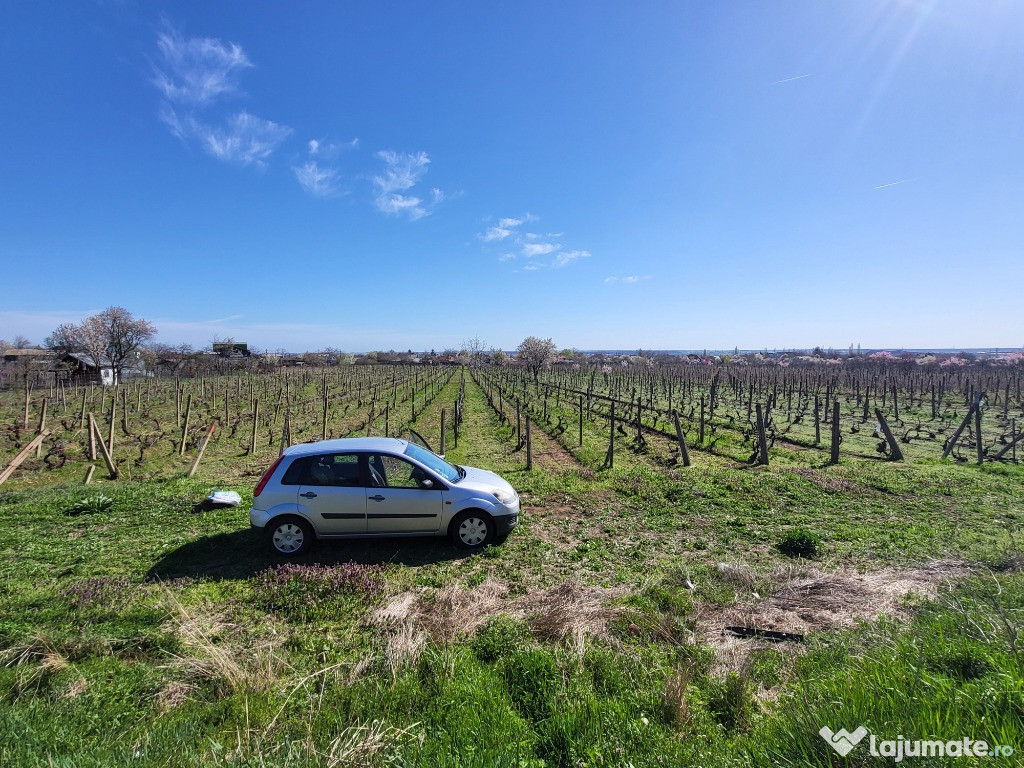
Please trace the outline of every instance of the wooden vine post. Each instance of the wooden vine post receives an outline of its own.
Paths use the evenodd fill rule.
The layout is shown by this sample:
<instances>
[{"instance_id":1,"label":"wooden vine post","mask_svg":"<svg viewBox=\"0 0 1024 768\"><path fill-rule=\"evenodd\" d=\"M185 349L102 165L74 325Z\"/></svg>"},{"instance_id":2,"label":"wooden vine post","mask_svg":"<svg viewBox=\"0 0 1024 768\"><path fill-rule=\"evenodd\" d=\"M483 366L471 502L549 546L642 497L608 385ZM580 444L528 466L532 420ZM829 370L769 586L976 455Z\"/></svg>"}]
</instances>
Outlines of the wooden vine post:
<instances>
[{"instance_id":1,"label":"wooden vine post","mask_svg":"<svg viewBox=\"0 0 1024 768\"><path fill-rule=\"evenodd\" d=\"M14 472L41 444L46 437L50 434L50 430L43 430L27 445L16 456L0 474L0 484L6 481Z\"/></svg>"},{"instance_id":2,"label":"wooden vine post","mask_svg":"<svg viewBox=\"0 0 1024 768\"><path fill-rule=\"evenodd\" d=\"M691 466L691 461L684 435L680 422L678 412L674 408L671 412L674 424L682 462L685 467Z\"/></svg>"},{"instance_id":3,"label":"wooden vine post","mask_svg":"<svg viewBox=\"0 0 1024 768\"><path fill-rule=\"evenodd\" d=\"M830 464L835 466L839 461L839 449L842 438L841 435L839 415L840 411L840 405L838 400L833 402L833 410L831 428L831 433Z\"/></svg>"},{"instance_id":4,"label":"wooden vine post","mask_svg":"<svg viewBox=\"0 0 1024 768\"><path fill-rule=\"evenodd\" d=\"M47 398L43 396L42 400L40 416L39 422L37 430L37 434L42 433L45 429L46 425L47 407ZM41 440L40 444L36 446L35 457L38 458L41 456Z\"/></svg>"},{"instance_id":5,"label":"wooden vine post","mask_svg":"<svg viewBox=\"0 0 1024 768\"><path fill-rule=\"evenodd\" d=\"M970 422L975 410L980 410L980 404L984 396L983 392L978 394L960 425L953 435L946 444L942 456L943 459L947 458L962 433Z\"/></svg>"},{"instance_id":6,"label":"wooden vine post","mask_svg":"<svg viewBox=\"0 0 1024 768\"><path fill-rule=\"evenodd\" d=\"M192 394L189 392L184 418L179 448L179 457L184 455L192 405Z\"/></svg>"},{"instance_id":7,"label":"wooden vine post","mask_svg":"<svg viewBox=\"0 0 1024 768\"><path fill-rule=\"evenodd\" d=\"M977 464L982 465L984 458L984 447L982 441L982 422L981 424L982 411L979 400L974 409L975 428L977 459Z\"/></svg>"},{"instance_id":8,"label":"wooden vine post","mask_svg":"<svg viewBox=\"0 0 1024 768\"><path fill-rule=\"evenodd\" d=\"M93 430L96 434L97 441L103 460L107 467L110 479L114 480L118 478L118 470L112 459L111 453L104 441L99 433L99 427L93 418L91 423Z\"/></svg>"},{"instance_id":9,"label":"wooden vine post","mask_svg":"<svg viewBox=\"0 0 1024 768\"><path fill-rule=\"evenodd\" d=\"M198 453L189 470L187 477L191 478L195 473L206 449L208 443L217 425L217 421L213 421L210 426L200 446Z\"/></svg>"},{"instance_id":10,"label":"wooden vine post","mask_svg":"<svg viewBox=\"0 0 1024 768\"><path fill-rule=\"evenodd\" d=\"M259 408L259 399L255 398L253 401L253 424L250 444L248 452L250 455L255 453L258 426Z\"/></svg>"},{"instance_id":11,"label":"wooden vine post","mask_svg":"<svg viewBox=\"0 0 1024 768\"><path fill-rule=\"evenodd\" d=\"M758 459L757 463L760 465L768 465L769 463L767 443L765 431L765 426L762 408L760 403L755 403L756 423L756 427L758 443Z\"/></svg>"},{"instance_id":12,"label":"wooden vine post","mask_svg":"<svg viewBox=\"0 0 1024 768\"><path fill-rule=\"evenodd\" d=\"M532 445L530 419L527 416L526 423L526 469L531 471L533 466L532 457Z\"/></svg>"},{"instance_id":13,"label":"wooden vine post","mask_svg":"<svg viewBox=\"0 0 1024 768\"><path fill-rule=\"evenodd\" d=\"M610 400L610 426L609 445L605 461L605 468L611 469L614 465L615 426L615 399Z\"/></svg>"},{"instance_id":14,"label":"wooden vine post","mask_svg":"<svg viewBox=\"0 0 1024 768\"><path fill-rule=\"evenodd\" d=\"M325 374L324 383L323 410L323 418L321 440L327 440L327 435L328 411L329 407L329 393Z\"/></svg>"},{"instance_id":15,"label":"wooden vine post","mask_svg":"<svg viewBox=\"0 0 1024 768\"><path fill-rule=\"evenodd\" d=\"M584 447L583 446L583 395L580 395L580 448Z\"/></svg>"},{"instance_id":16,"label":"wooden vine post","mask_svg":"<svg viewBox=\"0 0 1024 768\"><path fill-rule=\"evenodd\" d=\"M875 414L890 449L890 459L898 461L904 460L904 456L884 416L880 409L876 408Z\"/></svg>"}]
</instances>

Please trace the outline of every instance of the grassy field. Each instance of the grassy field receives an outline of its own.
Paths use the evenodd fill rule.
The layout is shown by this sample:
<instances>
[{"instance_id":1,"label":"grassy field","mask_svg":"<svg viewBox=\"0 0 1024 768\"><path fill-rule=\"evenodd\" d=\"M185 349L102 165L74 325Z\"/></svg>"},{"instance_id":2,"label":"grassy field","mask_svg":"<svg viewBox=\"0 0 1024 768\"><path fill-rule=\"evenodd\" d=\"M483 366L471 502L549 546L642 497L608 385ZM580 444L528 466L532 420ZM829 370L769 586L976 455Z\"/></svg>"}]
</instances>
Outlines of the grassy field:
<instances>
[{"instance_id":1,"label":"grassy field","mask_svg":"<svg viewBox=\"0 0 1024 768\"><path fill-rule=\"evenodd\" d=\"M446 434L448 459L500 472L523 498L522 524L504 544L469 557L439 539L327 543L284 567L247 525L252 486L276 453L274 426L253 452L246 451L244 424L215 447L194 480L183 478L195 451L158 443L118 479L81 484L81 464L48 469L36 459L0 488L0 515L7 526L0 551L0 766L607 766L888 765L894 760L870 755L866 740L841 759L817 732L862 726L881 739L979 739L1024 750L1024 558L1019 547L1024 471L1020 466L845 458L835 467L797 446L774 452L767 468L696 450L692 468L670 466L666 447L620 448L613 469L596 469L600 443L574 451L568 438L533 428L533 469L478 385L466 375L464 419L458 441ZM414 427L437 448L443 407L450 423L462 377L439 375L418 397ZM360 396L330 426L335 435L382 429ZM241 508L208 510L198 503L213 488L236 489L245 499ZM726 625L780 631L803 638L777 642L725 632ZM15 425L22 405L14 392L0 399L1 423ZM906 758L913 765L959 765L956 757ZM304 381L310 414L317 411L316 380ZM295 439L319 436L319 428L296 421ZM993 757L992 765L1017 765L1016 756ZM164 402L164 424L174 419L174 403ZM394 414L409 406L393 394Z\"/></svg>"}]
</instances>

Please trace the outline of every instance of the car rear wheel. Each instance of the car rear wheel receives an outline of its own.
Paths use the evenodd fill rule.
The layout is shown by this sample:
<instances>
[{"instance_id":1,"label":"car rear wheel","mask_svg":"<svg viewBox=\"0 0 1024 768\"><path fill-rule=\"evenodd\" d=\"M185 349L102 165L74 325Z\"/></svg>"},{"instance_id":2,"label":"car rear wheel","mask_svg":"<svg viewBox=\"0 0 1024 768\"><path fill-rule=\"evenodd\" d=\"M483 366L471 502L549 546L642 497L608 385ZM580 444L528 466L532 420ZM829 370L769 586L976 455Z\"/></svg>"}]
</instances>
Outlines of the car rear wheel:
<instances>
[{"instance_id":1,"label":"car rear wheel","mask_svg":"<svg viewBox=\"0 0 1024 768\"><path fill-rule=\"evenodd\" d=\"M450 528L451 539L457 547L467 550L479 550L492 543L495 537L495 526L490 516L485 513L474 510L469 510L461 513L452 521Z\"/></svg>"},{"instance_id":2,"label":"car rear wheel","mask_svg":"<svg viewBox=\"0 0 1024 768\"><path fill-rule=\"evenodd\" d=\"M309 523L297 517L287 517L273 521L268 528L269 532L268 537L271 548L278 555L284 557L295 557L309 550L314 540L314 533Z\"/></svg>"}]
</instances>

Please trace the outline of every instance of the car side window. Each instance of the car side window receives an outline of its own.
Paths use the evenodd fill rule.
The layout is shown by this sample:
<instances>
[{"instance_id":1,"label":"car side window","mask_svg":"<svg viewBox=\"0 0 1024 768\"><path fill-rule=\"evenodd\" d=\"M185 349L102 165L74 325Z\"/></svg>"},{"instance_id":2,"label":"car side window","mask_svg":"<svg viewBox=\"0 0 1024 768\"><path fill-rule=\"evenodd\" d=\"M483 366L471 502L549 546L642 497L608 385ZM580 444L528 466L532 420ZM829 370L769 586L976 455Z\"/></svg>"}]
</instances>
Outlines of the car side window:
<instances>
[{"instance_id":1,"label":"car side window","mask_svg":"<svg viewBox=\"0 0 1024 768\"><path fill-rule=\"evenodd\" d=\"M378 480L374 475L375 470L382 475L383 485L387 487L424 489L423 480L430 479L436 484L425 471L409 462L394 456L381 454L373 457L370 462L371 476L374 481ZM375 481L372 485L378 485Z\"/></svg>"},{"instance_id":2,"label":"car side window","mask_svg":"<svg viewBox=\"0 0 1024 768\"><path fill-rule=\"evenodd\" d=\"M361 476L359 465L359 454L327 454L311 457L301 480L303 485L348 487L362 487Z\"/></svg>"}]
</instances>

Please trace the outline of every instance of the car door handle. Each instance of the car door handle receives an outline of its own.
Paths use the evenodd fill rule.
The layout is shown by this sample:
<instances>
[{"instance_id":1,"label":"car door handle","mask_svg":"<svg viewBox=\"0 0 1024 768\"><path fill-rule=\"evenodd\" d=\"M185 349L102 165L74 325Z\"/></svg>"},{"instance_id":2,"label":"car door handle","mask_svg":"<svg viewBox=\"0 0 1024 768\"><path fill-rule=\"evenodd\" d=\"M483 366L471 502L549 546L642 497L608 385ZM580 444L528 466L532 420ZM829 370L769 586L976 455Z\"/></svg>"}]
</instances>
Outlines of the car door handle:
<instances>
[{"instance_id":1,"label":"car door handle","mask_svg":"<svg viewBox=\"0 0 1024 768\"><path fill-rule=\"evenodd\" d=\"M318 497L316 493L310 491L305 493L300 494L301 497L308 498L313 498Z\"/></svg>"},{"instance_id":2,"label":"car door handle","mask_svg":"<svg viewBox=\"0 0 1024 768\"><path fill-rule=\"evenodd\" d=\"M373 496L368 497L369 500L377 501L381 501L386 500L384 496L378 494Z\"/></svg>"}]
</instances>

